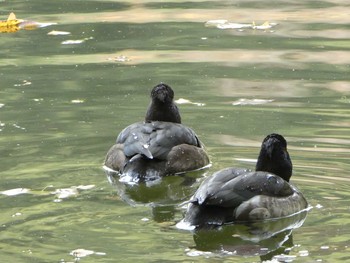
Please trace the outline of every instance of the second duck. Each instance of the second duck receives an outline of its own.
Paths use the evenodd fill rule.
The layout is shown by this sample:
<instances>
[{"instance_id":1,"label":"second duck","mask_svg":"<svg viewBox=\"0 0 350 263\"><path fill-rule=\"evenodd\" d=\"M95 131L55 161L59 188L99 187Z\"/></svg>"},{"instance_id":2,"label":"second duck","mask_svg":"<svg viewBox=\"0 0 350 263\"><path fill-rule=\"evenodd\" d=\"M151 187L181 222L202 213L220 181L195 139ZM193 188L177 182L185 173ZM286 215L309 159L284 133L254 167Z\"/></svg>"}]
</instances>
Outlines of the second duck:
<instances>
[{"instance_id":1,"label":"second duck","mask_svg":"<svg viewBox=\"0 0 350 263\"><path fill-rule=\"evenodd\" d=\"M184 228L189 229L222 225L226 223L241 221L248 222L259 220L289 216L307 208L308 204L302 193L296 187L289 183L290 178L292 174L292 163L289 155L287 151L287 143L284 137L278 134L270 134L263 140L260 152L256 166L256 171L252 172L246 169L232 168L227 168L217 172L205 179L193 196L189 201L188 208L185 217L178 225L179 228Z\"/></svg>"},{"instance_id":2,"label":"second duck","mask_svg":"<svg viewBox=\"0 0 350 263\"><path fill-rule=\"evenodd\" d=\"M148 181L155 180L163 176L191 171L205 167L210 163L209 158L201 142L193 130L181 124L181 117L178 109L174 101L174 93L171 87L162 83L153 88L151 92L151 102L147 110L144 121L132 124L125 128L119 135L114 145L110 148L105 159L104 166L108 171L114 171L120 173L125 182L133 183L141 181Z\"/></svg>"}]
</instances>

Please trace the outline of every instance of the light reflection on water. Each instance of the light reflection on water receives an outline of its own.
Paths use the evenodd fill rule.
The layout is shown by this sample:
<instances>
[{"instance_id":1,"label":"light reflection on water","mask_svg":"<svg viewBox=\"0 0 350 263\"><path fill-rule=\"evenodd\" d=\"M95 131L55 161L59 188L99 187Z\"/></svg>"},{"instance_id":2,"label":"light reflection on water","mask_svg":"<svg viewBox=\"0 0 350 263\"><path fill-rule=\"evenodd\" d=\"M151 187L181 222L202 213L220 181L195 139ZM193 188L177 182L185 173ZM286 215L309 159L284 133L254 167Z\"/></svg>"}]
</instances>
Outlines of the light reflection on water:
<instances>
[{"instance_id":1,"label":"light reflection on water","mask_svg":"<svg viewBox=\"0 0 350 263\"><path fill-rule=\"evenodd\" d=\"M252 252L256 256L244 257L244 261L260 261L257 255L278 239L290 238L277 249L277 259L298 262L321 260L325 262L346 261L348 252L349 220L349 125L350 84L349 73L349 17L345 11L348 1L335 0L320 2L308 1L298 4L287 1L272 4L255 1L200 1L184 2L152 1L127 1L120 3L109 1L62 1L48 5L42 1L28 2L3 2L4 10L14 10L19 18L59 24L46 28L1 35L0 70L1 81L0 112L1 172L0 187L1 257L4 262L72 262L79 258L83 262L122 262L186 261L207 262L227 260L231 262L241 262L243 253ZM294 167L293 181L303 192L312 206L303 225L289 233L281 233L274 239L266 239L266 243L245 243L236 236L244 226L231 226L218 233L205 233L199 236L176 229L175 224L182 219L183 210L179 204L191 196L203 177L221 168L232 166L253 168L262 139L272 131L285 135ZM162 81L174 87L176 97L203 104L199 107L190 103L179 105L184 123L194 129L206 146L213 164L209 170L189 174L183 177L167 178L152 188L110 185L101 167L104 155L122 128L143 118L151 87ZM230 22L262 24L266 21L277 24L272 31L207 28L204 23L214 19L225 19ZM47 35L51 30L70 31L71 35ZM79 44L61 44L65 41L87 39Z\"/></svg>"}]
</instances>

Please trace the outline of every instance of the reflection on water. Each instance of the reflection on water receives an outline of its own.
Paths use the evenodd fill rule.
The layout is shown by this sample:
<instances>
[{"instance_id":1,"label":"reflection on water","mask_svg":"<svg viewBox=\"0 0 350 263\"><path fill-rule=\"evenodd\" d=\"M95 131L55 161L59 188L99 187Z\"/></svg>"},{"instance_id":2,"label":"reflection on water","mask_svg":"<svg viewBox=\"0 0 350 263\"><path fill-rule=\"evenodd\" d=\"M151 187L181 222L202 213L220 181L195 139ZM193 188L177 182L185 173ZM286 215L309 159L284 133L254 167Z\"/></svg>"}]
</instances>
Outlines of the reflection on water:
<instances>
[{"instance_id":1,"label":"reflection on water","mask_svg":"<svg viewBox=\"0 0 350 263\"><path fill-rule=\"evenodd\" d=\"M275 220L244 225L236 225L226 226L218 230L204 230L196 231L193 236L196 246L187 253L196 253L200 254L206 251L221 255L248 256L261 256L261 260L271 260L274 255L284 254L288 254L293 245L292 230L301 227L306 217L307 210L289 217Z\"/></svg>"},{"instance_id":2,"label":"reflection on water","mask_svg":"<svg viewBox=\"0 0 350 263\"><path fill-rule=\"evenodd\" d=\"M175 176L168 176L150 184L142 183L135 185L126 184L119 181L119 175L109 173L107 174L108 180L112 185L121 198L123 200L130 205L147 205L154 206L177 205L188 199L193 194L193 190L197 188L200 182L208 171L198 171Z\"/></svg>"},{"instance_id":3,"label":"reflection on water","mask_svg":"<svg viewBox=\"0 0 350 263\"><path fill-rule=\"evenodd\" d=\"M0 69L1 84L0 99L0 152L1 156L0 199L1 260L5 262L71 262L80 259L85 262L140 262L189 261L202 262L221 261L222 251L230 262L257 261L269 258L297 262L311 261L342 262L348 260L349 201L350 89L349 17L347 0L306 1L298 3L289 0L277 2L255 1L134 1L55 1L49 4L38 1L3 1L1 18L13 11L19 18L57 24L35 30L1 34ZM286 136L295 171L293 179L313 207L301 228L289 228L263 240L251 241L252 237L275 232L274 223L261 230L244 226L228 226L219 231L194 234L176 229L174 225L181 220L183 211L178 205L192 195L203 177L223 168L232 166L252 168L263 137L275 131ZM149 88L160 82L170 83L179 97L202 105L187 103L180 106L184 124L193 128L206 146L213 164L209 170L177 177L167 177L156 185L133 187L114 182L110 185L101 167L105 153L123 127L141 120L148 103ZM226 20L233 23L262 25L265 21L278 24L270 30L208 28L204 25L208 20ZM60 34L51 31L71 33Z\"/></svg>"}]
</instances>

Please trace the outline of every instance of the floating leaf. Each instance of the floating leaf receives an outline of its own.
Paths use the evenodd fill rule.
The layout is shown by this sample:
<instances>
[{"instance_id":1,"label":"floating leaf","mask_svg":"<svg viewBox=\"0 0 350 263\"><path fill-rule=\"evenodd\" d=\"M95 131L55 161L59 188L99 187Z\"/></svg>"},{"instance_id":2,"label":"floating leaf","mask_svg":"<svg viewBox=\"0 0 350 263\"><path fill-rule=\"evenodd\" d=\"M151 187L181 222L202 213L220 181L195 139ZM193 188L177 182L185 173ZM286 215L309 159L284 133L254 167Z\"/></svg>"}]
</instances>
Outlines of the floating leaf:
<instances>
[{"instance_id":1,"label":"floating leaf","mask_svg":"<svg viewBox=\"0 0 350 263\"><path fill-rule=\"evenodd\" d=\"M21 29L27 30L31 30L43 27L49 26L54 24L56 23L41 23L33 21L20 19L17 19L15 14L11 12L6 21L0 21L0 33L12 33L17 31Z\"/></svg>"},{"instance_id":2,"label":"floating leaf","mask_svg":"<svg viewBox=\"0 0 350 263\"><path fill-rule=\"evenodd\" d=\"M0 21L0 32L3 33L9 33L18 31L20 28L19 29L19 24L23 22L25 20L21 20L17 19L14 13L10 13L10 14L7 19L8 20L2 21Z\"/></svg>"}]
</instances>

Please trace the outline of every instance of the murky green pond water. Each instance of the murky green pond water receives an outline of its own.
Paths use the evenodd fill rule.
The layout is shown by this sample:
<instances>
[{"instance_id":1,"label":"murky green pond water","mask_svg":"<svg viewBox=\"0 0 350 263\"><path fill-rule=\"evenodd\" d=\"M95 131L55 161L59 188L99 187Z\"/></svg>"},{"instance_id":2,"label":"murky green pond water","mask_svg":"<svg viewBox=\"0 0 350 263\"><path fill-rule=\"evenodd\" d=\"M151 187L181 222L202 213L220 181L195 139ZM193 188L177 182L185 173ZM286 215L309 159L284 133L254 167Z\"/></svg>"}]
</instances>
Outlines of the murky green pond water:
<instances>
[{"instance_id":1,"label":"murky green pond water","mask_svg":"<svg viewBox=\"0 0 350 263\"><path fill-rule=\"evenodd\" d=\"M5 20L12 10L18 18L57 24L31 31L21 30L15 33L0 34L0 168L0 207L0 257L3 262L85 262L257 262L270 259L293 262L349 262L350 228L350 174L350 29L349 2L344 0L308 1L172 1L28 1L1 1L1 20ZM261 226L248 230L243 226L230 226L219 232L194 234L176 229L175 224L181 219L184 210L177 205L191 196L201 179L219 169L230 166L253 168L262 139L270 132L282 133L287 139L294 166L293 182L301 189L312 207L301 227L270 237L266 234L284 222ZM188 174L183 177L169 177L153 187L127 187L117 183L110 185L102 168L103 157L122 128L143 118L148 102L150 89L161 81L174 87L177 99L183 98L199 104L180 104L183 122L194 129L206 145L213 164L209 170ZM67 35L48 34L54 30L71 33ZM228 28L238 26L230 23L248 24L248 27ZM256 240L257 233L266 237L262 240Z\"/></svg>"}]
</instances>

